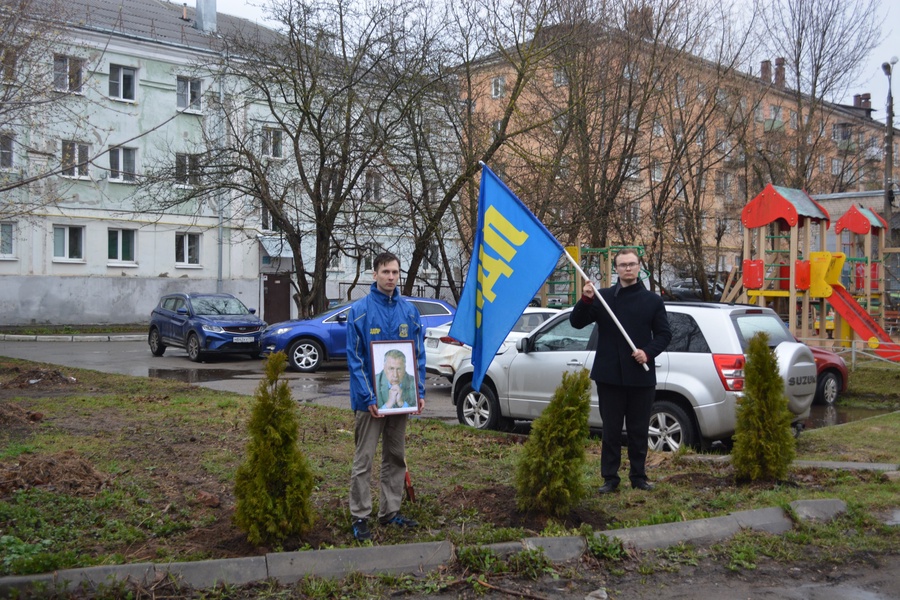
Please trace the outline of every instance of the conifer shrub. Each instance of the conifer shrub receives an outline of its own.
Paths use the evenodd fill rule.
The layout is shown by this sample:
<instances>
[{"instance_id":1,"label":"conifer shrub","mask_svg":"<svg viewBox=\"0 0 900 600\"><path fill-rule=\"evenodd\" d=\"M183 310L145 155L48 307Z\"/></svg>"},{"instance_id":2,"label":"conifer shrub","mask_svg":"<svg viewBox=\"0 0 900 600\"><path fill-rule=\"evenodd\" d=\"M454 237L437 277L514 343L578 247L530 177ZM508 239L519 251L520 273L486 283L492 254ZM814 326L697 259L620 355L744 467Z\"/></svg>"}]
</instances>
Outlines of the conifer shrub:
<instances>
[{"instance_id":1,"label":"conifer shrub","mask_svg":"<svg viewBox=\"0 0 900 600\"><path fill-rule=\"evenodd\" d=\"M757 333L749 342L748 356L745 368L745 381L744 396L738 403L736 415L736 429L731 457L736 479L753 481L762 480L778 481L784 478L795 455L795 441L791 427L792 415L788 407L788 400L784 393L784 384L779 372L776 355L768 346L769 336L764 333Z\"/></svg>"},{"instance_id":2,"label":"conifer shrub","mask_svg":"<svg viewBox=\"0 0 900 600\"><path fill-rule=\"evenodd\" d=\"M237 526L246 532L248 540L256 545L281 541L289 536L302 533L312 527L314 515L310 500L314 485L313 474L297 443L299 427L295 403L292 399L287 382L279 379L286 369L287 359L283 351L269 355L265 367L265 376L256 391L249 426L249 438L246 461L238 468L236 475L235 493L237 501L234 520Z\"/></svg>"},{"instance_id":3,"label":"conifer shrub","mask_svg":"<svg viewBox=\"0 0 900 600\"><path fill-rule=\"evenodd\" d=\"M587 370L582 369L579 373L564 373L561 382L548 406L531 427L531 432L518 463L516 476L517 504L520 510L537 510L556 516L566 515L583 496L585 491L584 482L585 448L588 435L588 422L591 381Z\"/></svg>"}]
</instances>

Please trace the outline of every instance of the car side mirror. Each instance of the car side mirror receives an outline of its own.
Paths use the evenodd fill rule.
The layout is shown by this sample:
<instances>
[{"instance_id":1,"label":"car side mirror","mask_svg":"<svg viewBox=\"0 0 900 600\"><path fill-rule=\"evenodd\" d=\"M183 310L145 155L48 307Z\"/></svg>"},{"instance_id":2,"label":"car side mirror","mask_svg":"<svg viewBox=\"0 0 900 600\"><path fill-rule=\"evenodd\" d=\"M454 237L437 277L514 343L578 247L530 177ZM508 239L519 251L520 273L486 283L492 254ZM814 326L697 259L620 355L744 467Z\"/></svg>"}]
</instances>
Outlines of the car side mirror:
<instances>
[{"instance_id":1,"label":"car side mirror","mask_svg":"<svg viewBox=\"0 0 900 600\"><path fill-rule=\"evenodd\" d=\"M336 316L336 321L339 323L346 323L347 321L347 317L346 313L341 313Z\"/></svg>"},{"instance_id":2,"label":"car side mirror","mask_svg":"<svg viewBox=\"0 0 900 600\"><path fill-rule=\"evenodd\" d=\"M249 308L248 310L250 314L256 314L256 309L254 308Z\"/></svg>"},{"instance_id":3,"label":"car side mirror","mask_svg":"<svg viewBox=\"0 0 900 600\"><path fill-rule=\"evenodd\" d=\"M515 345L518 352L523 354L528 352L528 337L524 338L517 339Z\"/></svg>"},{"instance_id":4,"label":"car side mirror","mask_svg":"<svg viewBox=\"0 0 900 600\"><path fill-rule=\"evenodd\" d=\"M186 307L179 307L176 311L177 314L182 315L188 315L188 311Z\"/></svg>"}]
</instances>

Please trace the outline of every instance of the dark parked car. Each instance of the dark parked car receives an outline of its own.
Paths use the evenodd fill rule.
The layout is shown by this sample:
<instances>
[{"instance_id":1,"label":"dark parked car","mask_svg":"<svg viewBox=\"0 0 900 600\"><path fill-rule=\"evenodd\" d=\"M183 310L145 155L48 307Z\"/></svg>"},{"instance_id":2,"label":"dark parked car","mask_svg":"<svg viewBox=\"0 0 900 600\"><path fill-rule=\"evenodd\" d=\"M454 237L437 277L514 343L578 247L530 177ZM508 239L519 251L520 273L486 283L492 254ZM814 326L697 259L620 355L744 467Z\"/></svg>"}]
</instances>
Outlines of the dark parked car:
<instances>
[{"instance_id":1,"label":"dark parked car","mask_svg":"<svg viewBox=\"0 0 900 600\"><path fill-rule=\"evenodd\" d=\"M151 314L148 341L153 356L162 356L168 346L184 348L192 361L199 362L205 354L245 354L252 358L260 355L260 335L267 324L254 314L255 309L249 309L237 298L229 294L209 294L175 293L163 296Z\"/></svg>"},{"instance_id":2,"label":"dark parked car","mask_svg":"<svg viewBox=\"0 0 900 600\"><path fill-rule=\"evenodd\" d=\"M682 279L672 281L665 289L664 298L668 300L685 301L704 301L702 289L699 283L693 280ZM709 301L719 302L724 292L724 287L721 283L710 281L708 285L710 290Z\"/></svg>"},{"instance_id":3,"label":"dark parked car","mask_svg":"<svg viewBox=\"0 0 900 600\"><path fill-rule=\"evenodd\" d=\"M261 343L264 356L281 350L287 354L289 366L293 370L303 372L315 372L320 368L323 362L338 359L346 359L346 325L347 315L352 301L329 309L308 319L289 320L271 325L263 332ZM455 308L443 300L412 297L406 297L419 311L424 328L441 325L452 320L455 313Z\"/></svg>"}]
</instances>

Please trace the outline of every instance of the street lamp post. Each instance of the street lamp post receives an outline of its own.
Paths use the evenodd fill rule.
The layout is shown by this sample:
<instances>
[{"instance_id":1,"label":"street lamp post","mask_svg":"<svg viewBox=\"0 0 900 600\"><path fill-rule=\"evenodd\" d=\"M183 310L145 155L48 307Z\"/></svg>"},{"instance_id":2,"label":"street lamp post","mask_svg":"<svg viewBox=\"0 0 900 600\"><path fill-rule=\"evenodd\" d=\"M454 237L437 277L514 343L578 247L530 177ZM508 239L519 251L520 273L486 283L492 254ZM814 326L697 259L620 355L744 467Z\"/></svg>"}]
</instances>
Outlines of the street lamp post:
<instances>
[{"instance_id":1,"label":"street lamp post","mask_svg":"<svg viewBox=\"0 0 900 600\"><path fill-rule=\"evenodd\" d=\"M886 121L887 129L885 139L884 194L884 207L885 219L888 225L888 230L884 240L893 248L892 221L893 177L892 171L893 167L893 102L891 80L893 67L898 61L898 57L892 57L890 61L882 64L882 69L888 79L887 112Z\"/></svg>"}]
</instances>

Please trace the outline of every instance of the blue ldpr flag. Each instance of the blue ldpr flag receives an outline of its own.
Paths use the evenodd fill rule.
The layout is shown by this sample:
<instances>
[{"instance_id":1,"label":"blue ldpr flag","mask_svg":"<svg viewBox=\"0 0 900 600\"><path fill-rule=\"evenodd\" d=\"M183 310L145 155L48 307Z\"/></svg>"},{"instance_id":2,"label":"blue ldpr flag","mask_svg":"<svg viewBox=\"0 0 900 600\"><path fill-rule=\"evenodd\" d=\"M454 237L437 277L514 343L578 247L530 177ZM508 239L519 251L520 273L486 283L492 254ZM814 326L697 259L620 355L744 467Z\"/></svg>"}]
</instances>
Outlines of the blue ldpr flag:
<instances>
[{"instance_id":1,"label":"blue ldpr flag","mask_svg":"<svg viewBox=\"0 0 900 600\"><path fill-rule=\"evenodd\" d=\"M473 389L479 390L487 369L500 346L518 319L555 267L565 249L521 201L487 166L483 164L478 205L478 219L472 258L457 311L451 324L450 336L472 347Z\"/></svg>"}]
</instances>

